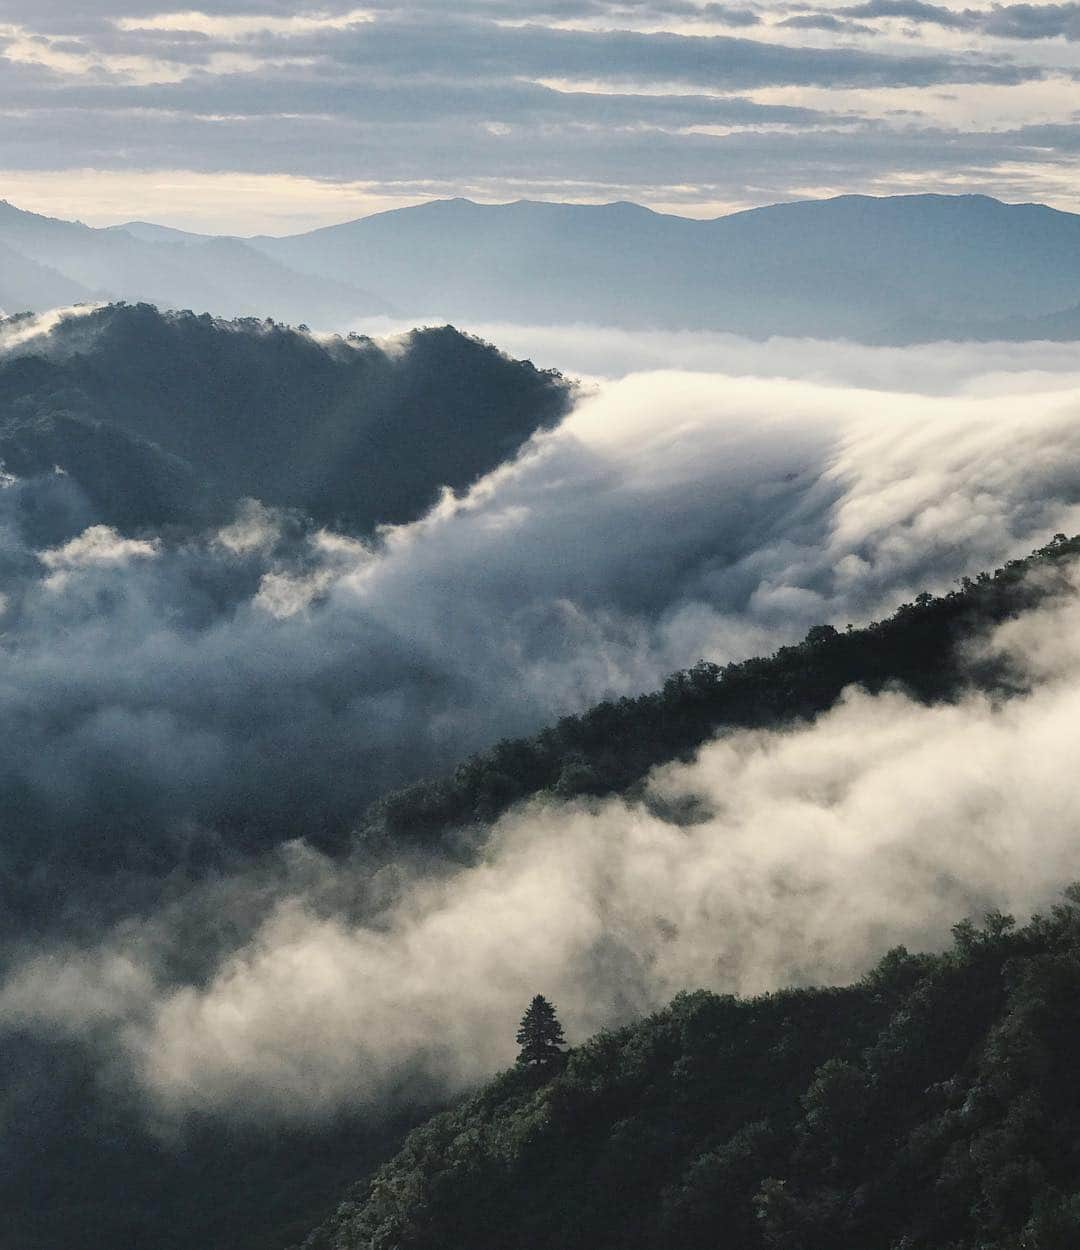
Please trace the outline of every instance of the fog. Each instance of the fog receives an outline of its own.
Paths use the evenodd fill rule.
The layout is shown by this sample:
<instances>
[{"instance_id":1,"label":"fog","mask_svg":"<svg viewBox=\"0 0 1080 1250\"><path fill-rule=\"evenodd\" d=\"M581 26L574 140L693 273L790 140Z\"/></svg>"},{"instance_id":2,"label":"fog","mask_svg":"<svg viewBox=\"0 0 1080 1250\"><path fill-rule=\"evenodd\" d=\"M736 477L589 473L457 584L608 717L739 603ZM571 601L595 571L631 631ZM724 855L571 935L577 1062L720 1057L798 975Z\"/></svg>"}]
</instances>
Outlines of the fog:
<instances>
[{"instance_id":1,"label":"fog","mask_svg":"<svg viewBox=\"0 0 1080 1250\"><path fill-rule=\"evenodd\" d=\"M0 718L9 747L0 769L9 815L8 865L14 872L32 856L40 882L48 864L109 874L120 864L151 880L174 866L305 835L322 845L341 836L365 803L388 787L451 766L469 752L608 697L654 688L671 671L696 662L745 657L800 638L811 624L859 622L886 614L900 602L1032 549L1055 531L1080 529L1080 431L1076 390L924 396L795 381L668 371L633 376L598 387L556 430L536 435L519 457L420 519L363 543L249 502L230 525L202 536L126 536L96 524L59 546L35 547L31 537L41 515L90 516L76 486L62 475L9 483L0 493L0 565L5 571ZM28 910L28 920L71 900L46 889Z\"/></svg>"},{"instance_id":2,"label":"fog","mask_svg":"<svg viewBox=\"0 0 1080 1250\"><path fill-rule=\"evenodd\" d=\"M893 693L873 698L855 691L813 725L782 733L738 732L706 746L693 763L658 769L644 801L533 802L498 821L482 863L450 873L393 873L380 904L366 881L370 913L360 922L331 900L347 874L297 845L288 849L264 920L205 984L176 986L160 976L162 948L177 937L176 914L125 928L94 952L38 954L13 973L0 996L0 1019L119 1042L119 1061L158 1116L207 1109L247 1117L311 1118L388 1099L412 1075L458 1090L513 1059L513 1023L533 992L555 999L573 1041L661 1005L680 989L704 986L741 993L854 979L897 942L922 950L944 944L956 919L998 906L1026 917L1080 873L1080 798L1072 781L1072 728L1080 711L1080 600L1074 595L1001 630L990 645L1036 683L1032 693L998 705L983 697L930 708ZM697 799L697 820L674 822L661 814L687 795ZM257 888L237 879L234 894Z\"/></svg>"},{"instance_id":3,"label":"fog","mask_svg":"<svg viewBox=\"0 0 1080 1250\"><path fill-rule=\"evenodd\" d=\"M534 325L505 322L468 321L460 327L498 345L516 357L556 363L564 372L597 380L619 378L646 371L669 370L794 379L817 383L921 394L995 393L1074 388L1080 375L1076 342L1036 341L1012 342L942 341L906 346L872 346L851 341L787 337L749 338L730 333L705 331L634 330L583 323L575 325ZM417 319L367 318L352 327L365 333L390 337L408 332L414 324L442 325L446 317L434 315Z\"/></svg>"},{"instance_id":4,"label":"fog","mask_svg":"<svg viewBox=\"0 0 1080 1250\"><path fill-rule=\"evenodd\" d=\"M1044 904L1076 873L1069 731L1080 711L1075 602L1047 609L1004 631L997 641L1033 679L1033 692L998 707L982 698L939 709L855 692L816 724L783 734L735 734L653 777L650 803L542 804L509 813L492 832L483 861L468 870L410 860L377 872L338 851L364 804L388 786L450 766L470 751L615 694L651 689L676 667L766 652L820 622L861 622L1080 527L1080 385L1059 348L1040 344L1011 356L976 348L791 350L783 376L757 377L756 345L719 344L728 373L664 369L591 384L569 417L462 496L447 495L427 517L361 541L249 501L229 525L200 535L124 534L98 522L70 478L5 479L0 495L2 790L7 811L4 887L9 921L0 1017L8 1027L85 1039L163 1124L194 1110L305 1121L398 1097L403 1086L458 1090L512 1059L514 1020L535 991L554 998L574 1039L659 1005L680 988L702 985L748 993L795 982L852 978L895 942L937 946L960 915L997 905L1023 912ZM50 546L33 539L42 507L84 519L76 537ZM691 793L700 798L698 823L672 823L669 801Z\"/></svg>"}]
</instances>

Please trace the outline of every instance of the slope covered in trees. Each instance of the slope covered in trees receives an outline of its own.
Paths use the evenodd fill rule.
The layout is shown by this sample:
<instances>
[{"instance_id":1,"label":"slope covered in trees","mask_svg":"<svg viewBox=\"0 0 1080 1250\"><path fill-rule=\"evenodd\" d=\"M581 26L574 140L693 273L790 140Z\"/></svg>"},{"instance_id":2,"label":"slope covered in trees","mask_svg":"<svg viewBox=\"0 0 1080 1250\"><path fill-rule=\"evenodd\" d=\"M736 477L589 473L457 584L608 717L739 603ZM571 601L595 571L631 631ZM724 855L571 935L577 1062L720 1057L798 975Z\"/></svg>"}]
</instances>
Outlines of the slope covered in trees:
<instances>
[{"instance_id":1,"label":"slope covered in trees","mask_svg":"<svg viewBox=\"0 0 1080 1250\"><path fill-rule=\"evenodd\" d=\"M364 338L324 340L269 321L228 322L188 313L161 313L147 305L116 305L65 320L0 357L0 460L18 477L64 469L89 495L96 519L129 530L169 523L195 524L232 515L237 500L250 495L267 504L299 509L319 522L357 531L414 518L434 502L441 485L463 488L505 460L539 427L555 422L568 408L571 388L558 375L537 370L449 327L415 332L393 353Z\"/></svg>"},{"instance_id":2,"label":"slope covered in trees","mask_svg":"<svg viewBox=\"0 0 1080 1250\"><path fill-rule=\"evenodd\" d=\"M517 1068L410 1136L400 1154L352 1193L333 1217L304 1243L305 1250L506 1250L715 1250L946 1250L1072 1250L1080 1241L1080 1077L1074 1060L1080 1023L1080 888L1072 887L1063 904L1019 930L1001 914L956 925L953 950L922 957L896 947L859 983L842 988L790 990L746 1000L704 992L686 994L639 1024L592 1038L569 1053L557 1075Z\"/></svg>"},{"instance_id":3,"label":"slope covered in trees","mask_svg":"<svg viewBox=\"0 0 1080 1250\"><path fill-rule=\"evenodd\" d=\"M855 684L873 693L894 685L927 702L953 698L969 687L1009 690L1014 677L997 663L975 663L964 645L991 627L1070 587L1066 566L1080 553L1080 539L1059 535L1047 546L962 584L944 596L922 594L885 620L842 632L826 625L813 628L801 644L782 647L774 655L721 666L705 662L671 676L660 691L600 704L580 715L567 717L532 738L508 740L460 765L451 777L422 782L388 795L371 809L357 831L365 846L400 847L404 841L448 849L471 845L471 838L458 838L459 830L493 818L515 802L545 790L563 797L625 793L657 765L689 755L713 735L729 728L774 728L831 708L844 688Z\"/></svg>"}]
</instances>

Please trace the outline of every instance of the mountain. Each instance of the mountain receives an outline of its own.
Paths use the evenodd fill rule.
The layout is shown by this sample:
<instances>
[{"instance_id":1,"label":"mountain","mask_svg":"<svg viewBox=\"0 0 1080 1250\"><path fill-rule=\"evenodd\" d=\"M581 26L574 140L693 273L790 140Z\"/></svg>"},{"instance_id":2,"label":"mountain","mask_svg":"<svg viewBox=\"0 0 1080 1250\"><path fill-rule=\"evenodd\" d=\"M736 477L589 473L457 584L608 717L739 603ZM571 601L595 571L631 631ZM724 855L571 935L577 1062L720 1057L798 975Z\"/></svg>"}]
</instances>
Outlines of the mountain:
<instances>
[{"instance_id":1,"label":"mountain","mask_svg":"<svg viewBox=\"0 0 1080 1250\"><path fill-rule=\"evenodd\" d=\"M230 515L246 496L358 532L417 517L435 500L442 485L462 489L507 458L536 430L559 419L569 406L571 389L560 377L511 360L492 347L447 327L416 332L391 353L366 338L318 340L305 333L266 322L228 322L191 314L163 314L150 306L112 306L68 319L0 357L0 458L17 477L48 473L57 465L83 488L97 520L132 530L169 523L193 524Z\"/></svg>"},{"instance_id":2,"label":"mountain","mask_svg":"<svg viewBox=\"0 0 1080 1250\"><path fill-rule=\"evenodd\" d=\"M5 244L0 243L0 310L14 312L26 309L60 307L94 299L94 293L79 283L50 268L24 256Z\"/></svg>"},{"instance_id":3,"label":"mountain","mask_svg":"<svg viewBox=\"0 0 1080 1250\"><path fill-rule=\"evenodd\" d=\"M504 205L483 205L460 199L427 203L283 239L255 238L250 244L292 267L313 275L346 277L382 292L413 316L438 314L460 322L591 323L638 328L723 330L758 336L802 335L890 342L986 335L988 324L1008 318L1041 318L1074 307L1080 295L1080 216L1033 204L1010 205L982 196L917 195L882 198L859 196L780 204L702 222L664 215L627 203L590 206L522 201Z\"/></svg>"},{"instance_id":4,"label":"mountain","mask_svg":"<svg viewBox=\"0 0 1080 1250\"><path fill-rule=\"evenodd\" d=\"M1047 596L1068 590L1068 563L1080 554L1080 539L1065 541L1058 537L1050 545L943 596L922 595L883 621L843 632L817 625L800 644L782 647L774 654L720 667L703 661L690 670L673 674L658 691L597 705L578 716L568 716L533 737L505 741L461 764L450 777L432 778L386 795L367 812L355 835L366 850L394 854L409 844L451 855L460 853L460 830L480 828L516 804L546 792L562 797L634 794L651 769L690 755L718 734L733 729L773 729L813 717L833 706L844 690L854 686L875 693L897 686L926 704L948 700L969 687L1008 688L1008 676L992 666L973 667L966 645L981 633L1036 606ZM476 852L474 837L466 839L466 855Z\"/></svg>"},{"instance_id":5,"label":"mountain","mask_svg":"<svg viewBox=\"0 0 1080 1250\"><path fill-rule=\"evenodd\" d=\"M639 329L728 331L753 336L790 335L889 343L955 339L1070 338L1080 334L1075 311L1080 299L1080 216L1035 204L1008 204L983 196L914 195L878 198L853 195L769 206L710 220L690 220L625 203L582 205L525 201L490 206L461 199L435 201L285 238L216 238L140 221L100 230L30 214L0 203L0 244L54 273L12 282L20 297L4 294L4 281L17 259L0 253L0 297L13 312L21 305L38 309L86 298L122 298L230 315L268 316L335 329L381 313L467 324L594 324Z\"/></svg>"},{"instance_id":6,"label":"mountain","mask_svg":"<svg viewBox=\"0 0 1080 1250\"><path fill-rule=\"evenodd\" d=\"M213 236L196 233L140 221L134 221L107 228L112 231L121 232L147 242L167 242L189 244L197 244L209 241Z\"/></svg>"},{"instance_id":7,"label":"mountain","mask_svg":"<svg viewBox=\"0 0 1080 1250\"><path fill-rule=\"evenodd\" d=\"M691 992L641 1023L589 1039L546 1072L517 1068L409 1136L400 1154L350 1193L336 1214L304 1242L304 1250L443 1250L450 1246L481 1250L712 1250L719 1245L735 1250L1063 1250L1080 1245L1080 1195L1077 1191L1080 1085L1073 1048L1080 1021L1080 886L1049 914L1017 931L1010 917L992 913L983 927L958 923L952 951L919 957L898 946L858 983L842 988L789 990L752 999Z\"/></svg>"},{"instance_id":8,"label":"mountain","mask_svg":"<svg viewBox=\"0 0 1080 1250\"><path fill-rule=\"evenodd\" d=\"M0 1197L2 1250L86 1250L144 1244L167 1250L284 1250L312 1232L307 1250L349 1250L508 1246L601 1250L687 1250L715 1246L717 1226L734 1238L757 1235L755 1196L778 1231L773 1241L731 1241L736 1250L862 1250L906 1244L877 1233L898 1209L954 1217L959 1204L1011 1193L1023 1224L1035 1184L1051 1219L1059 1176L1075 1176L1074 1070L1076 913L1014 934L998 922L983 934L961 927L956 952L936 959L894 953L860 985L834 990L794 990L746 1002L702 992L681 998L666 1012L580 1046L550 1082L513 1071L419 1130L399 1155L402 1135L447 1103L429 1083L407 1072L408 1102L393 1115L354 1109L316 1126L248 1126L195 1114L179 1134L163 1135L125 1091L96 1074L94 1053L67 1039L10 1033L0 1037ZM483 863L485 821L520 797L622 792L633 800L635 780L653 763L686 755L725 724L784 725L833 704L841 687L862 679L871 690L899 683L928 701L949 699L971 684L1000 689L1002 672L969 667L963 658L972 635L1068 589L1080 539L1062 540L937 598L922 596L885 621L840 635L817 629L802 643L718 672L706 665L674 676L654 695L608 704L466 762L451 779L403 792L368 814L341 863L362 862L381 882L380 852L407 865L418 841L429 854ZM997 1168L993 1147L999 1131L1021 1134L1022 1176ZM939 1250L969 1227L964 1214L929 1231L941 1239L909 1242L911 1250ZM381 887L349 896L350 915L384 907ZM192 923L183 957L196 960L210 937ZM1028 994L1057 977L1065 989L1056 1003ZM1046 1115L1045 1096L1061 1073L1059 1108ZM10 875L19 890L43 888L28 872ZM243 926L244 915L226 907L221 925ZM1029 1243L1040 1250L1074 1247L1067 1241ZM848 1121L852 1136L831 1142Z\"/></svg>"},{"instance_id":9,"label":"mountain","mask_svg":"<svg viewBox=\"0 0 1080 1250\"><path fill-rule=\"evenodd\" d=\"M269 316L297 323L309 322L328 328L350 325L358 316L387 312L391 307L379 298L334 277L315 277L294 271L241 241L226 238L177 241L169 232L156 227L147 238L125 230L99 229L26 212L0 201L0 243L6 250L0 256L0 294L9 312L41 311L66 303L104 299L152 302L166 308L185 308L231 316ZM23 276L10 296L4 294L10 266L22 266ZM26 269L29 265L46 266L46 273Z\"/></svg>"}]
</instances>

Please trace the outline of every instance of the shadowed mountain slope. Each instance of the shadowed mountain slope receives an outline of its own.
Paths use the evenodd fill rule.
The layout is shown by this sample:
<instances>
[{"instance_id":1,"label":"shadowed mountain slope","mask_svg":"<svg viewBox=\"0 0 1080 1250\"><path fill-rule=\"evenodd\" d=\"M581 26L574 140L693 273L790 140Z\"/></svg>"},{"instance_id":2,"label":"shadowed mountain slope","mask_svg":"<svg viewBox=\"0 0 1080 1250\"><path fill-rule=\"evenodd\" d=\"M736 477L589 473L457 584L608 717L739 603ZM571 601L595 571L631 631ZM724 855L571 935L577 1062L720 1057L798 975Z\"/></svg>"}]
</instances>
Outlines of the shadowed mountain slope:
<instances>
[{"instance_id":1,"label":"shadowed mountain slope","mask_svg":"<svg viewBox=\"0 0 1080 1250\"><path fill-rule=\"evenodd\" d=\"M95 505L96 518L128 529L171 522L190 523L226 515L243 496L303 511L316 520L357 531L414 518L434 502L441 486L464 487L509 457L534 431L564 415L571 390L559 376L539 371L449 327L416 332L390 353L366 339L322 341L270 322L227 322L188 314L163 314L148 306L113 306L62 321L48 334L39 335L0 357L0 457L18 477L60 468L79 483Z\"/></svg>"}]
</instances>

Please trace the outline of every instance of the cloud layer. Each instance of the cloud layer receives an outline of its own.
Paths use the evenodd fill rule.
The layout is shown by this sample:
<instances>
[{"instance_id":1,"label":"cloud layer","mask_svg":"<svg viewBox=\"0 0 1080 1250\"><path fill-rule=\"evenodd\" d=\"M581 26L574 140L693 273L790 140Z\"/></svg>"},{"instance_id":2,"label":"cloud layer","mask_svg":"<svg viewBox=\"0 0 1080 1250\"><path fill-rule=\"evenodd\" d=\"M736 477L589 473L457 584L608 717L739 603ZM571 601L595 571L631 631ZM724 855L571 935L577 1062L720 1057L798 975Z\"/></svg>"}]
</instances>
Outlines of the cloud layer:
<instances>
[{"instance_id":1,"label":"cloud layer","mask_svg":"<svg viewBox=\"0 0 1080 1250\"><path fill-rule=\"evenodd\" d=\"M262 924L202 985L169 986L157 976L152 954L171 939L167 921L129 928L93 954L37 956L15 971L0 994L0 1020L118 1041L122 1063L158 1113L223 1112L248 1117L320 1118L342 1108L383 1104L404 1081L422 1079L456 1090L512 1060L515 1013L538 988L556 1000L574 1039L658 1006L680 989L702 986L750 994L793 983L840 982L856 977L897 942L923 949L944 943L957 916L998 906L1024 915L1049 903L1080 868L1070 726L1080 712L1079 600L1074 597L1002 631L994 645L1040 682L1034 693L997 708L984 698L928 709L897 695L851 695L813 726L784 734L738 733L704 748L695 762L659 770L645 803L539 803L510 814L495 827L483 863L450 875L398 876L381 906L365 883L371 912L360 922L332 903L343 873L297 847ZM674 823L658 814L692 796L699 819ZM231 887L237 899L256 888L241 881Z\"/></svg>"},{"instance_id":2,"label":"cloud layer","mask_svg":"<svg viewBox=\"0 0 1080 1250\"><path fill-rule=\"evenodd\" d=\"M0 1017L9 1026L94 1040L160 1114L210 1111L308 1118L380 1101L407 1079L457 1088L508 1059L518 1005L539 989L556 999L576 1036L656 1004L687 983L750 991L796 979L844 979L894 942L936 943L959 913L994 904L1029 909L1074 874L1068 752L1080 694L1074 601L998 639L1036 679L1035 692L998 710L982 700L937 710L854 695L815 727L779 736L738 734L654 778L652 804L538 807L510 814L496 830L484 861L466 871L411 861L376 872L333 854L363 803L389 785L450 765L469 751L610 695L655 687L671 668L767 651L819 622L860 621L1031 548L1057 530L1080 530L1079 385L1058 349L1039 344L988 357L984 348L889 351L835 347L786 359L787 378L754 377L760 346L704 337L732 363L731 373L652 372L598 385L565 421L459 499L448 495L428 517L365 542L306 526L251 501L228 526L196 538L122 534L98 523L68 477L5 481L0 493L0 568L5 596L0 674L6 750L0 774L8 827L2 874L9 921ZM41 508L75 517L75 537L41 545L31 538ZM903 358L923 393L865 386L876 368L897 386ZM665 815L688 793L701 798L699 822L674 824Z\"/></svg>"},{"instance_id":3,"label":"cloud layer","mask_svg":"<svg viewBox=\"0 0 1080 1250\"><path fill-rule=\"evenodd\" d=\"M115 221L102 201L109 179L127 178L127 216L165 214L174 223L237 232L296 227L450 193L486 198L633 199L704 215L780 199L842 191L972 190L1075 207L1074 63L1062 46L1076 36L1076 5L997 5L981 9L889 2L843 7L785 3L469 3L450 16L435 4L208 4L195 11L150 1L34 6L9 0L0 13L0 53L6 64L0 107L20 123L3 129L0 159L28 207ZM65 187L49 176L76 169L95 173ZM214 189L232 188L233 205L206 204ZM1031 127L1057 127L1052 141L1036 142Z\"/></svg>"}]
</instances>

